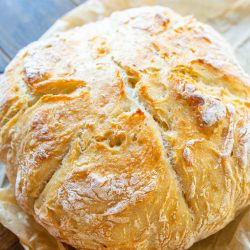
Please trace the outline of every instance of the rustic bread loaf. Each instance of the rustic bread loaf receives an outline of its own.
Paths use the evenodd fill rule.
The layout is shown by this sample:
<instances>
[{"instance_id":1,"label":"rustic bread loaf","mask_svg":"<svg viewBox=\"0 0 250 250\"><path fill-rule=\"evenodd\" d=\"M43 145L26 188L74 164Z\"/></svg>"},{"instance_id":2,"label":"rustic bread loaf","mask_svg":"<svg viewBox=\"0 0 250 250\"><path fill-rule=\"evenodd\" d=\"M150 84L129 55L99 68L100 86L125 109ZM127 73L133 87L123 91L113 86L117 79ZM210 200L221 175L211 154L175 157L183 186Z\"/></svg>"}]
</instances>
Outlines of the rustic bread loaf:
<instances>
[{"instance_id":1,"label":"rustic bread loaf","mask_svg":"<svg viewBox=\"0 0 250 250\"><path fill-rule=\"evenodd\" d=\"M35 42L22 50L7 68L0 81L0 122L1 126L0 145L0 157L7 167L7 173L10 181L15 187L17 201L24 210L31 214L54 236L77 249L186 249L195 242L218 231L231 221L239 211L249 204L250 184L250 119L249 108L250 80L237 63L228 45L214 30L190 17L182 17L167 8L159 7L145 7L115 13L111 17L64 32L42 41Z\"/></svg>"}]
</instances>

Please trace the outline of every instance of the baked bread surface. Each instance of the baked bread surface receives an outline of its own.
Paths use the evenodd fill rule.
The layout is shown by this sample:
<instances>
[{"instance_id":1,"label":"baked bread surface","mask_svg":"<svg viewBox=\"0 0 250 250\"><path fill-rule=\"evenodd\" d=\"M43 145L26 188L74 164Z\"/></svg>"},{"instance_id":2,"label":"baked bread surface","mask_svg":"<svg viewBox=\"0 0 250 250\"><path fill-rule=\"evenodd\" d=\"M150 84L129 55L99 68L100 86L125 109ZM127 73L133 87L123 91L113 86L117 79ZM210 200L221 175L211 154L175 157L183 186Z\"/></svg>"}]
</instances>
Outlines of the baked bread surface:
<instances>
[{"instance_id":1,"label":"baked bread surface","mask_svg":"<svg viewBox=\"0 0 250 250\"><path fill-rule=\"evenodd\" d=\"M238 212L249 204L250 182L249 158L250 152L250 123L249 106L250 80L237 63L227 43L211 28L190 17L182 17L167 8L157 6L132 9L115 13L111 17L64 32L42 41L36 42L23 49L9 65L0 81L0 157L7 167L8 178L15 187L16 198L20 206L29 213L55 237L78 249L187 249L195 242L220 230L233 219Z\"/></svg>"}]
</instances>

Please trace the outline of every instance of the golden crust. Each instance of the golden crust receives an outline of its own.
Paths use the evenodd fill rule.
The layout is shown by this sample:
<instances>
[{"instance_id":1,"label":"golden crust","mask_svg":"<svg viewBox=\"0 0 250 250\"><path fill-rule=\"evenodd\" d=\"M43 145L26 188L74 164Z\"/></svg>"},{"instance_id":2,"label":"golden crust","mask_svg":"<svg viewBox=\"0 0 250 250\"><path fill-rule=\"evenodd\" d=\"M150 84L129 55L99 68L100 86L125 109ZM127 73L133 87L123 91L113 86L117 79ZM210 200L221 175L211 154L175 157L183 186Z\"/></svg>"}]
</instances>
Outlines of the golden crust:
<instances>
[{"instance_id":1,"label":"golden crust","mask_svg":"<svg viewBox=\"0 0 250 250\"><path fill-rule=\"evenodd\" d=\"M249 204L250 182L249 160L250 150L250 123L249 108L250 80L237 63L225 41L209 27L189 17L185 19L164 7L144 7L116 13L106 19L80 27L33 44L22 50L10 65L0 80L0 87L3 94L0 98L0 122L1 126L0 157L6 163L8 177L15 186L17 202L54 236L78 249L186 249L195 242L218 231L233 219L236 213Z\"/></svg>"}]
</instances>

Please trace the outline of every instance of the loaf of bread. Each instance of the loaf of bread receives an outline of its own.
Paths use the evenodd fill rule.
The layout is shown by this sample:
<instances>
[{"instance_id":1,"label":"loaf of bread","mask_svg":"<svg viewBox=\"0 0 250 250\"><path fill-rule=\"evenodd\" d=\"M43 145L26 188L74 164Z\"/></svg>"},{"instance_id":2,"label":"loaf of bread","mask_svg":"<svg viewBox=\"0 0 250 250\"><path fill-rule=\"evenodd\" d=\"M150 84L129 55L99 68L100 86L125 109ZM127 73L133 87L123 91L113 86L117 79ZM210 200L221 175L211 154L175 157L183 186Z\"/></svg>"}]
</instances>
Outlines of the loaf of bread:
<instances>
[{"instance_id":1,"label":"loaf of bread","mask_svg":"<svg viewBox=\"0 0 250 250\"><path fill-rule=\"evenodd\" d=\"M111 17L57 34L45 40L36 42L23 49L9 65L0 81L0 159L6 164L8 178L15 187L15 194L19 205L59 240L78 249L187 249L195 242L215 233L226 225L244 208L250 203L250 80L237 63L229 46L211 27L200 23L191 17L182 17L167 8L157 6L132 9L115 13Z\"/></svg>"}]
</instances>

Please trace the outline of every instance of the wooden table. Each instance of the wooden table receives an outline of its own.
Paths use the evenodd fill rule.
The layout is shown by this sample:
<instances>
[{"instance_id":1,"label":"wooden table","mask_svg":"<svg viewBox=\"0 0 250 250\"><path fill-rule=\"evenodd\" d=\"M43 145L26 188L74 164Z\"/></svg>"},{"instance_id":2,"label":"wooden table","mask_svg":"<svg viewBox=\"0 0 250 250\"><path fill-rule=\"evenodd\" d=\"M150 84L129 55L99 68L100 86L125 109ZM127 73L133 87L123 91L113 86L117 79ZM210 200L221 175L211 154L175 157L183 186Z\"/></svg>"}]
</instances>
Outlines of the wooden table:
<instances>
[{"instance_id":1,"label":"wooden table","mask_svg":"<svg viewBox=\"0 0 250 250\"><path fill-rule=\"evenodd\" d=\"M5 228L0 224L0 250L23 250L23 248L19 243L19 241L17 237L8 230Z\"/></svg>"},{"instance_id":2,"label":"wooden table","mask_svg":"<svg viewBox=\"0 0 250 250\"><path fill-rule=\"evenodd\" d=\"M19 50L31 42L37 40L58 18L81 3L86 0L0 0L0 73L2 73L8 63L15 55ZM6 229L0 224L0 250L19 250L23 249L16 236Z\"/></svg>"},{"instance_id":3,"label":"wooden table","mask_svg":"<svg viewBox=\"0 0 250 250\"><path fill-rule=\"evenodd\" d=\"M4 69L8 63L15 55L19 50L31 42L37 40L55 21L57 19L65 13L86 0L0 0L0 73L4 71Z\"/></svg>"}]
</instances>

